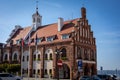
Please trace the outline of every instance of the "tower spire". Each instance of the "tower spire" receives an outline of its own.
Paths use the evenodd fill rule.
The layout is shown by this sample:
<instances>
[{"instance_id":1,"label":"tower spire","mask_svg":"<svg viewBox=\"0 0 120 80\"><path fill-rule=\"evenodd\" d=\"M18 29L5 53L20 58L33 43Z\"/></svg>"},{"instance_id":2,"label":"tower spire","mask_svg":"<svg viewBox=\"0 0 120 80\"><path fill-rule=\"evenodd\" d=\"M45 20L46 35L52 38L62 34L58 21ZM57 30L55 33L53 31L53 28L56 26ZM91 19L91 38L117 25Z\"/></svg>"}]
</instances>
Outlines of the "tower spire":
<instances>
[{"instance_id":1,"label":"tower spire","mask_svg":"<svg viewBox=\"0 0 120 80\"><path fill-rule=\"evenodd\" d=\"M32 16L33 22L33 26L35 30L39 27L41 26L42 22L42 16L39 14L38 9L38 0L36 0L36 11Z\"/></svg>"},{"instance_id":2,"label":"tower spire","mask_svg":"<svg viewBox=\"0 0 120 80\"><path fill-rule=\"evenodd\" d=\"M38 15L38 0L36 0L36 12Z\"/></svg>"}]
</instances>

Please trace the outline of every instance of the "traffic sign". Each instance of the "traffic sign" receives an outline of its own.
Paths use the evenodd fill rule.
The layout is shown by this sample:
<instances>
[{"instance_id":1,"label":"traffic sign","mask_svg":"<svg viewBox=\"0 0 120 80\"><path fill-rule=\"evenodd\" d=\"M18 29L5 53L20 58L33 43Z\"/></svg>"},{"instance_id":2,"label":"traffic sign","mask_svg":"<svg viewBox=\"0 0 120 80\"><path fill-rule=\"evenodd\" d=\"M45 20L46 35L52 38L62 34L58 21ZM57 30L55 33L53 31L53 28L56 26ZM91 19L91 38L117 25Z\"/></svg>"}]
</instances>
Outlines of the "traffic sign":
<instances>
[{"instance_id":1,"label":"traffic sign","mask_svg":"<svg viewBox=\"0 0 120 80\"><path fill-rule=\"evenodd\" d=\"M57 65L60 67L63 65L62 60L58 60Z\"/></svg>"},{"instance_id":2,"label":"traffic sign","mask_svg":"<svg viewBox=\"0 0 120 80\"><path fill-rule=\"evenodd\" d=\"M78 70L79 72L82 71L82 60L79 60L78 63Z\"/></svg>"}]
</instances>

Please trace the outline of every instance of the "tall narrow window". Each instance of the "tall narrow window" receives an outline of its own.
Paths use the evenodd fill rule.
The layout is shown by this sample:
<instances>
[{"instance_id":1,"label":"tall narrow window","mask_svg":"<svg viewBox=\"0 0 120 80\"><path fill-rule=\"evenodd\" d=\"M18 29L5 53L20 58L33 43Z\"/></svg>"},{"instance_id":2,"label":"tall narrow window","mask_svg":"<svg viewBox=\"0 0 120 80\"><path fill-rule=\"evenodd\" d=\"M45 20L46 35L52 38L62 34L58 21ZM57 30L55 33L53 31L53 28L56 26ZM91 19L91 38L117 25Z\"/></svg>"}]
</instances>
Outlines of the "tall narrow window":
<instances>
[{"instance_id":1,"label":"tall narrow window","mask_svg":"<svg viewBox=\"0 0 120 80\"><path fill-rule=\"evenodd\" d=\"M48 60L48 56L49 55L45 54L45 60Z\"/></svg>"},{"instance_id":2,"label":"tall narrow window","mask_svg":"<svg viewBox=\"0 0 120 80\"><path fill-rule=\"evenodd\" d=\"M28 74L28 67L26 71Z\"/></svg>"},{"instance_id":3,"label":"tall narrow window","mask_svg":"<svg viewBox=\"0 0 120 80\"><path fill-rule=\"evenodd\" d=\"M64 61L65 60L67 59L66 50L64 47L61 51L61 57Z\"/></svg>"},{"instance_id":4,"label":"tall narrow window","mask_svg":"<svg viewBox=\"0 0 120 80\"><path fill-rule=\"evenodd\" d=\"M77 58L80 59L82 58L82 49L80 48L78 48L77 53Z\"/></svg>"},{"instance_id":5,"label":"tall narrow window","mask_svg":"<svg viewBox=\"0 0 120 80\"><path fill-rule=\"evenodd\" d=\"M84 51L84 59L87 60L88 60L88 56L86 48Z\"/></svg>"},{"instance_id":6,"label":"tall narrow window","mask_svg":"<svg viewBox=\"0 0 120 80\"><path fill-rule=\"evenodd\" d=\"M5 59L3 60L7 61L8 56L9 55L5 54Z\"/></svg>"},{"instance_id":7,"label":"tall narrow window","mask_svg":"<svg viewBox=\"0 0 120 80\"><path fill-rule=\"evenodd\" d=\"M38 69L37 73L40 74L40 69Z\"/></svg>"},{"instance_id":8,"label":"tall narrow window","mask_svg":"<svg viewBox=\"0 0 120 80\"><path fill-rule=\"evenodd\" d=\"M84 27L83 29L83 34L82 32L84 38Z\"/></svg>"},{"instance_id":9,"label":"tall narrow window","mask_svg":"<svg viewBox=\"0 0 120 80\"><path fill-rule=\"evenodd\" d=\"M50 53L50 55L49 59L52 60L52 53Z\"/></svg>"},{"instance_id":10,"label":"tall narrow window","mask_svg":"<svg viewBox=\"0 0 120 80\"><path fill-rule=\"evenodd\" d=\"M22 69L22 74L24 74L24 69Z\"/></svg>"},{"instance_id":11,"label":"tall narrow window","mask_svg":"<svg viewBox=\"0 0 120 80\"><path fill-rule=\"evenodd\" d=\"M49 69L49 74L52 74L52 69Z\"/></svg>"},{"instance_id":12,"label":"tall narrow window","mask_svg":"<svg viewBox=\"0 0 120 80\"><path fill-rule=\"evenodd\" d=\"M45 73L47 76L47 69L45 69Z\"/></svg>"},{"instance_id":13,"label":"tall narrow window","mask_svg":"<svg viewBox=\"0 0 120 80\"><path fill-rule=\"evenodd\" d=\"M23 62L24 60L24 55L22 60Z\"/></svg>"},{"instance_id":14,"label":"tall narrow window","mask_svg":"<svg viewBox=\"0 0 120 80\"><path fill-rule=\"evenodd\" d=\"M34 54L34 57L33 59L35 62L36 58L36 54Z\"/></svg>"},{"instance_id":15,"label":"tall narrow window","mask_svg":"<svg viewBox=\"0 0 120 80\"><path fill-rule=\"evenodd\" d=\"M38 54L38 60L40 60L40 54Z\"/></svg>"},{"instance_id":16,"label":"tall narrow window","mask_svg":"<svg viewBox=\"0 0 120 80\"><path fill-rule=\"evenodd\" d=\"M33 18L33 22L35 22L35 18Z\"/></svg>"},{"instance_id":17,"label":"tall narrow window","mask_svg":"<svg viewBox=\"0 0 120 80\"><path fill-rule=\"evenodd\" d=\"M27 56L27 62L29 60L29 56Z\"/></svg>"},{"instance_id":18,"label":"tall narrow window","mask_svg":"<svg viewBox=\"0 0 120 80\"><path fill-rule=\"evenodd\" d=\"M33 71L33 74L35 74L35 68Z\"/></svg>"},{"instance_id":19,"label":"tall narrow window","mask_svg":"<svg viewBox=\"0 0 120 80\"><path fill-rule=\"evenodd\" d=\"M17 53L15 53L14 56L14 61L18 60L17 59Z\"/></svg>"}]
</instances>

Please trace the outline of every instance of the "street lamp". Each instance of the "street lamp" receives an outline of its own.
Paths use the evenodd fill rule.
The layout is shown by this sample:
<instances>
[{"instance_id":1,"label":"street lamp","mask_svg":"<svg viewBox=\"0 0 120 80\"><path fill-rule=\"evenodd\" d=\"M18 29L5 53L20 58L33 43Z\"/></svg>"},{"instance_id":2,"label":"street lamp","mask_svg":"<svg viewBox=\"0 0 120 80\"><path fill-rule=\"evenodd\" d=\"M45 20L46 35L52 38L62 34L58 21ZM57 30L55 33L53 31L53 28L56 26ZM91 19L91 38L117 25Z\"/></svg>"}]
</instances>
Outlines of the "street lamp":
<instances>
[{"instance_id":1,"label":"street lamp","mask_svg":"<svg viewBox=\"0 0 120 80\"><path fill-rule=\"evenodd\" d=\"M62 53L56 46L55 55L56 53L56 68L57 76L57 80L59 80L59 68L57 64L58 60L60 59L59 55L63 54Z\"/></svg>"}]
</instances>

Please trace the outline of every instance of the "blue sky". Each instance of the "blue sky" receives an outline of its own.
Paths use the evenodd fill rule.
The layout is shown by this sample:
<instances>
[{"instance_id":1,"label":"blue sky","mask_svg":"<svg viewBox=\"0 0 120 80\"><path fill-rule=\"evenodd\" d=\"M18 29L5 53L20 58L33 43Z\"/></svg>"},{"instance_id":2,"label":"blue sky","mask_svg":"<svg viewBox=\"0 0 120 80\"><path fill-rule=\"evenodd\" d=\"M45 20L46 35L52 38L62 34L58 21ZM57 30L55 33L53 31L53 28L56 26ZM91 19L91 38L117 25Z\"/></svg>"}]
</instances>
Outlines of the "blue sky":
<instances>
[{"instance_id":1,"label":"blue sky","mask_svg":"<svg viewBox=\"0 0 120 80\"><path fill-rule=\"evenodd\" d=\"M90 24L96 38L97 50L98 65L98 69L101 67L99 66L103 66L104 69L110 69L114 70L117 69L115 68L120 69L120 27L120 4L120 0L38 0L39 2L38 4L39 8L39 12L42 16L42 23L43 25L47 24L56 23L58 18L58 17L62 17L66 20L77 18L81 17L80 10L82 6L86 7L87 11L87 19L89 20L89 24ZM14 26L16 25L20 25L23 27L29 26L32 25L32 14L35 12L36 2L35 0L0 0L0 42L6 43L5 42L9 36L10 33L13 28L14 30Z\"/></svg>"}]
</instances>

